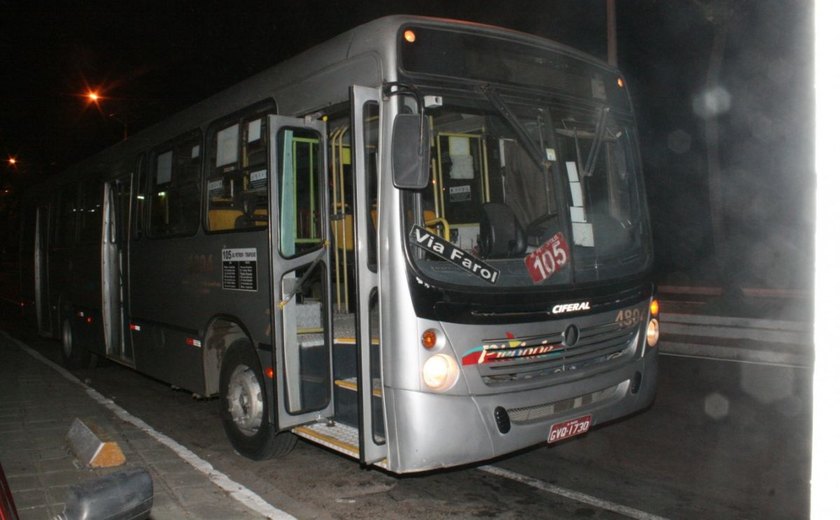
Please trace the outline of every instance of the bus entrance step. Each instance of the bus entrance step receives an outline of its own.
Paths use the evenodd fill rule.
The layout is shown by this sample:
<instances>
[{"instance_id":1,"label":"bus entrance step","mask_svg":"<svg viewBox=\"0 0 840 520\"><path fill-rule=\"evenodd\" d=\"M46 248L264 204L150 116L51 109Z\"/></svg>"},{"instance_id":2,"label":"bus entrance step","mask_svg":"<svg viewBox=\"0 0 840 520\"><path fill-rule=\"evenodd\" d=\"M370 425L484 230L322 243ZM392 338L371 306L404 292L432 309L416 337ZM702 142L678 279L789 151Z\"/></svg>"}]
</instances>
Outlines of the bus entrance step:
<instances>
[{"instance_id":1,"label":"bus entrance step","mask_svg":"<svg viewBox=\"0 0 840 520\"><path fill-rule=\"evenodd\" d=\"M301 437L339 452L359 460L359 450L358 446L359 436L359 430L355 427L337 422L329 423L324 423L320 422L293 428L292 432ZM372 464L387 469L388 469L388 463L387 459L383 459ZM382 438L377 435L377 442L385 442Z\"/></svg>"},{"instance_id":2,"label":"bus entrance step","mask_svg":"<svg viewBox=\"0 0 840 520\"><path fill-rule=\"evenodd\" d=\"M357 378L352 377L334 381L336 386L354 392L358 392L358 387ZM373 381L373 388L372 393L374 397L382 398L381 380L376 377Z\"/></svg>"},{"instance_id":3,"label":"bus entrance step","mask_svg":"<svg viewBox=\"0 0 840 520\"><path fill-rule=\"evenodd\" d=\"M335 419L339 422L355 428L359 425L358 393L358 386L356 377L335 380L336 389L335 396ZM384 431L382 393L381 382L380 378L374 378L372 393L374 399L371 400L372 412L374 418L373 427L373 434L379 437L384 437Z\"/></svg>"},{"instance_id":4,"label":"bus entrance step","mask_svg":"<svg viewBox=\"0 0 840 520\"><path fill-rule=\"evenodd\" d=\"M292 431L299 436L319 444L326 446L339 452L357 459L359 458L358 438L359 434L357 428L352 426L336 422L328 424L326 423L315 423L307 425L295 427Z\"/></svg>"}]
</instances>

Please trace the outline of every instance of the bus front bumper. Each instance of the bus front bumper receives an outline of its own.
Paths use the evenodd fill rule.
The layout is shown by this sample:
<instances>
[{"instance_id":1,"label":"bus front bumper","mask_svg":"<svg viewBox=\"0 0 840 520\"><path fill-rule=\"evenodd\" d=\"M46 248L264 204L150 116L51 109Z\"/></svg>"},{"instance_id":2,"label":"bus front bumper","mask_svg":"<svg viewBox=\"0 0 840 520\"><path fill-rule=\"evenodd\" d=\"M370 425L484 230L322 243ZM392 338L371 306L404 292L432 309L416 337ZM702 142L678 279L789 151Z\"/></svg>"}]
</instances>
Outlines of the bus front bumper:
<instances>
[{"instance_id":1,"label":"bus front bumper","mask_svg":"<svg viewBox=\"0 0 840 520\"><path fill-rule=\"evenodd\" d=\"M552 425L568 420L588 416L594 426L625 416L649 406L653 400L657 383L658 354L655 350L617 370L568 383L531 390L485 395L466 396L439 394L389 388L385 396L389 419L389 445L388 468L396 473L417 472L484 461L547 441ZM509 427L505 427L504 415L509 419Z\"/></svg>"}]
</instances>

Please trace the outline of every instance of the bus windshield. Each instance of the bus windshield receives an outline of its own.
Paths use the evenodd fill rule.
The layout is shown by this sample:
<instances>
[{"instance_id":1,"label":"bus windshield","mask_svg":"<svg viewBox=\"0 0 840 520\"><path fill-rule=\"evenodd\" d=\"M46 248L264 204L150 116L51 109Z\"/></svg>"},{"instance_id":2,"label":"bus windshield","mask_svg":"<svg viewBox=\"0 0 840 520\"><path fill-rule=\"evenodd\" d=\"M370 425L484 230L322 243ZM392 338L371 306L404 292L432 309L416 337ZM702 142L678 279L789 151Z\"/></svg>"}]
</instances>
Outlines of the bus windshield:
<instances>
[{"instance_id":1,"label":"bus windshield","mask_svg":"<svg viewBox=\"0 0 840 520\"><path fill-rule=\"evenodd\" d=\"M537 102L506 98L486 88L469 98L444 98L443 106L427 110L433 128L432 151L432 181L422 193L407 196L405 205L408 247L415 268L436 282L479 287L573 286L578 284L616 280L645 272L652 262L649 231L632 117L611 111L609 106L556 100Z\"/></svg>"}]
</instances>

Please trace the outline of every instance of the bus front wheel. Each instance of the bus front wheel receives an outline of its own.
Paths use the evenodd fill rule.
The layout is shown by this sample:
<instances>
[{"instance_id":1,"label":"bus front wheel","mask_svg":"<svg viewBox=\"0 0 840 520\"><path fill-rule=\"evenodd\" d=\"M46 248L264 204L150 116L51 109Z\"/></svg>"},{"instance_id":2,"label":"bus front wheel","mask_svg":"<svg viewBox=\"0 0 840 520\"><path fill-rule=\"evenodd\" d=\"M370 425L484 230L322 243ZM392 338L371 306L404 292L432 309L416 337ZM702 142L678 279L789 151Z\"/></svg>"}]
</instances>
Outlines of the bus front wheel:
<instances>
[{"instance_id":1,"label":"bus front wheel","mask_svg":"<svg viewBox=\"0 0 840 520\"><path fill-rule=\"evenodd\" d=\"M228 349L223 360L220 376L220 400L222 420L227 437L235 449L242 455L255 460L262 460L288 453L294 446L297 437L287 432L276 434L270 420L270 404L267 400L267 394L258 357L248 342L237 342Z\"/></svg>"}]
</instances>

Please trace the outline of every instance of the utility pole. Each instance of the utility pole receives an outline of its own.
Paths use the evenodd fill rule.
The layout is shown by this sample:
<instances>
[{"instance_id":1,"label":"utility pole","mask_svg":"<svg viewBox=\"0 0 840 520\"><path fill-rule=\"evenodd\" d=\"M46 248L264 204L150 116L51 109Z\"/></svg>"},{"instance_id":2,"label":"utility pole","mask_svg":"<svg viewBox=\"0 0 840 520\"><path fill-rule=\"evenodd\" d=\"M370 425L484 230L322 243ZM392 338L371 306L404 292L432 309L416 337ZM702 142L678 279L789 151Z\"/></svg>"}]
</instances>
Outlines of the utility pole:
<instances>
[{"instance_id":1,"label":"utility pole","mask_svg":"<svg viewBox=\"0 0 840 520\"><path fill-rule=\"evenodd\" d=\"M616 26L615 0L606 0L607 22L607 60L608 64L614 67L617 66L617 49Z\"/></svg>"}]
</instances>

